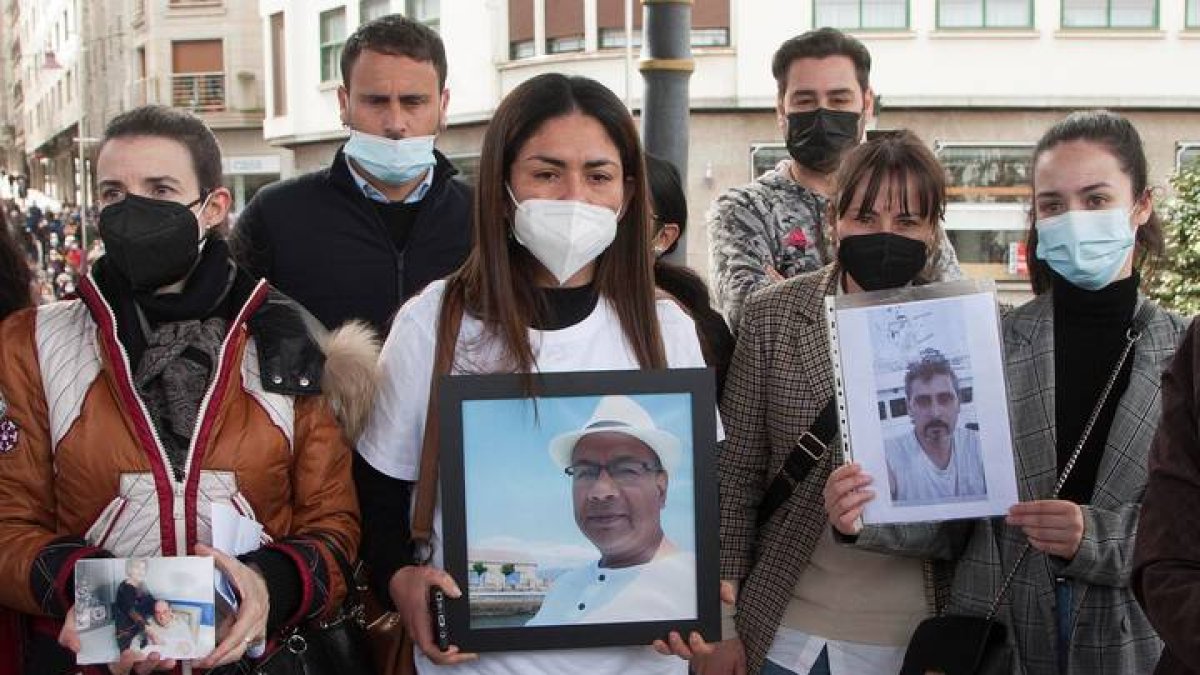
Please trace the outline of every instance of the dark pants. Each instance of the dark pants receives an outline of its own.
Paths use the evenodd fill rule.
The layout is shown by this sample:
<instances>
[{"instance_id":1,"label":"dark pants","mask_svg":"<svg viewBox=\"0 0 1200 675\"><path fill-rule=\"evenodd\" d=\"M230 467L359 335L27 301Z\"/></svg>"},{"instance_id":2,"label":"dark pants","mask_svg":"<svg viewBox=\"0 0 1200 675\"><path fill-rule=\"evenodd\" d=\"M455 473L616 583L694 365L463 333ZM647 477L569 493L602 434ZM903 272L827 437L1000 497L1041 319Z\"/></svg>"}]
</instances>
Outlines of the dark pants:
<instances>
[{"instance_id":1,"label":"dark pants","mask_svg":"<svg viewBox=\"0 0 1200 675\"><path fill-rule=\"evenodd\" d=\"M1070 580L1059 578L1055 582L1057 630L1057 650L1058 672L1063 675L1067 673L1069 651L1073 624L1073 590Z\"/></svg>"}]
</instances>

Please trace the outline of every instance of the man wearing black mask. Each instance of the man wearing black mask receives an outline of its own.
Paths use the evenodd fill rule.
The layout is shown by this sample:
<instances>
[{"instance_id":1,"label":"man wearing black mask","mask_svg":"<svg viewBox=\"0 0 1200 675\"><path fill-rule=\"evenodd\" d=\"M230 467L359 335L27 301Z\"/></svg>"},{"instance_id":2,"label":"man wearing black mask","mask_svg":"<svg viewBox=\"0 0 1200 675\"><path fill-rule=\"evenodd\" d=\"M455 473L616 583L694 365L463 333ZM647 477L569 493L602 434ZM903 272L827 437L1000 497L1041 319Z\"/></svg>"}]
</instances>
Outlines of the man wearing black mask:
<instances>
[{"instance_id":1,"label":"man wearing black mask","mask_svg":"<svg viewBox=\"0 0 1200 675\"><path fill-rule=\"evenodd\" d=\"M773 57L772 70L778 89L776 113L790 156L746 186L733 188L717 198L707 216L714 286L718 306L736 332L743 305L751 293L776 281L820 268L830 261L830 248L824 234L830 181L845 151L859 143L874 109L875 95L869 85L870 54L861 42L832 28L821 28L784 41ZM952 245L944 239L931 268L936 281L962 277Z\"/></svg>"}]
</instances>

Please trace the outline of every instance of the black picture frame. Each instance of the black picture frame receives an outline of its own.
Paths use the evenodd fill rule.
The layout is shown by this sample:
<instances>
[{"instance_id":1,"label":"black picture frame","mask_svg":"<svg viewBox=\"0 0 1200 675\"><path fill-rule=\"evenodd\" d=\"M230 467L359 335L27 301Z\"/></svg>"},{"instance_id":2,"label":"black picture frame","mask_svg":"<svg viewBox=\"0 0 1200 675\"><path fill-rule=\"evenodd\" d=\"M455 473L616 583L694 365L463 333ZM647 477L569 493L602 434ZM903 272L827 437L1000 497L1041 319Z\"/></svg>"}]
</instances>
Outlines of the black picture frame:
<instances>
[{"instance_id":1,"label":"black picture frame","mask_svg":"<svg viewBox=\"0 0 1200 675\"><path fill-rule=\"evenodd\" d=\"M524 626L473 626L468 548L470 525L467 514L466 455L464 444L464 406L474 401L517 400L528 402L525 378L518 374L443 376L439 383L440 429L440 477L444 568L464 592L461 598L445 600L450 643L467 652L556 649L646 645L677 630L684 636L695 630L712 643L720 638L719 563L719 518L716 467L717 420L714 373L711 369L668 369L547 373L534 376L536 402L557 398L683 394L690 398L690 454L694 540L696 617L682 620L655 620ZM539 518L543 514L531 513L528 517ZM571 504L565 505L569 513L573 513Z\"/></svg>"}]
</instances>

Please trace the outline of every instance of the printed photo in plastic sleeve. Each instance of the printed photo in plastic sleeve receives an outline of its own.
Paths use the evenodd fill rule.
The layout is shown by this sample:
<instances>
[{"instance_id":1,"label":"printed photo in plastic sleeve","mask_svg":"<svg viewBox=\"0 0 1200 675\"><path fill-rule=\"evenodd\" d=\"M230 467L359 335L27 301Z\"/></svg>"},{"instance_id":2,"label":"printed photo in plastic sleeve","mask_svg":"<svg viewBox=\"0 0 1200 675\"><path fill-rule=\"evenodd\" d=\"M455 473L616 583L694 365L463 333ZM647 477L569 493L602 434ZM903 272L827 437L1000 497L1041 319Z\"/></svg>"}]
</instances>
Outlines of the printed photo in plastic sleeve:
<instances>
[{"instance_id":1,"label":"printed photo in plastic sleeve","mask_svg":"<svg viewBox=\"0 0 1200 675\"><path fill-rule=\"evenodd\" d=\"M134 661L143 660L156 653L163 658L192 659L203 657L215 648L214 566L212 558L206 557L80 559L75 565L75 623L81 646L76 660L79 665L118 662L125 656Z\"/></svg>"},{"instance_id":2,"label":"printed photo in plastic sleeve","mask_svg":"<svg viewBox=\"0 0 1200 675\"><path fill-rule=\"evenodd\" d=\"M838 387L840 425L847 459L858 462L873 479L876 496L864 509L863 522L873 524L961 519L1001 515L1018 500L997 301L992 282L962 281L826 298L832 354Z\"/></svg>"}]
</instances>

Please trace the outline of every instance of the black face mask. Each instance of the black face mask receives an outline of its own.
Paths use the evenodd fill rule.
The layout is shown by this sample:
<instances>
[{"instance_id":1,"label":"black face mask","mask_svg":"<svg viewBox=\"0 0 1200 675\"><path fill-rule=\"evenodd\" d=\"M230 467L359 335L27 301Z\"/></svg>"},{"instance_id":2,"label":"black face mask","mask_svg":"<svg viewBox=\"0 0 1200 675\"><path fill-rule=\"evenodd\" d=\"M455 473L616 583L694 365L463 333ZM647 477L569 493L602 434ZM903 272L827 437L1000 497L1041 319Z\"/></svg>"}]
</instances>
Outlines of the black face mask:
<instances>
[{"instance_id":1,"label":"black face mask","mask_svg":"<svg viewBox=\"0 0 1200 675\"><path fill-rule=\"evenodd\" d=\"M901 287L911 282L928 262L925 242L888 232L846 237L839 242L837 257L842 268L863 290L872 291Z\"/></svg>"},{"instance_id":2,"label":"black face mask","mask_svg":"<svg viewBox=\"0 0 1200 675\"><path fill-rule=\"evenodd\" d=\"M99 214L99 230L105 245L106 256L115 269L127 279L135 291L151 291L181 280L191 271L199 256L199 222L191 209L204 199L203 192L201 198L187 205L129 194L121 201L105 207Z\"/></svg>"},{"instance_id":3,"label":"black face mask","mask_svg":"<svg viewBox=\"0 0 1200 675\"><path fill-rule=\"evenodd\" d=\"M787 114L787 132L786 145L791 157L802 166L823 174L831 173L837 168L842 152L858 142L860 113L821 108L811 111Z\"/></svg>"}]
</instances>

